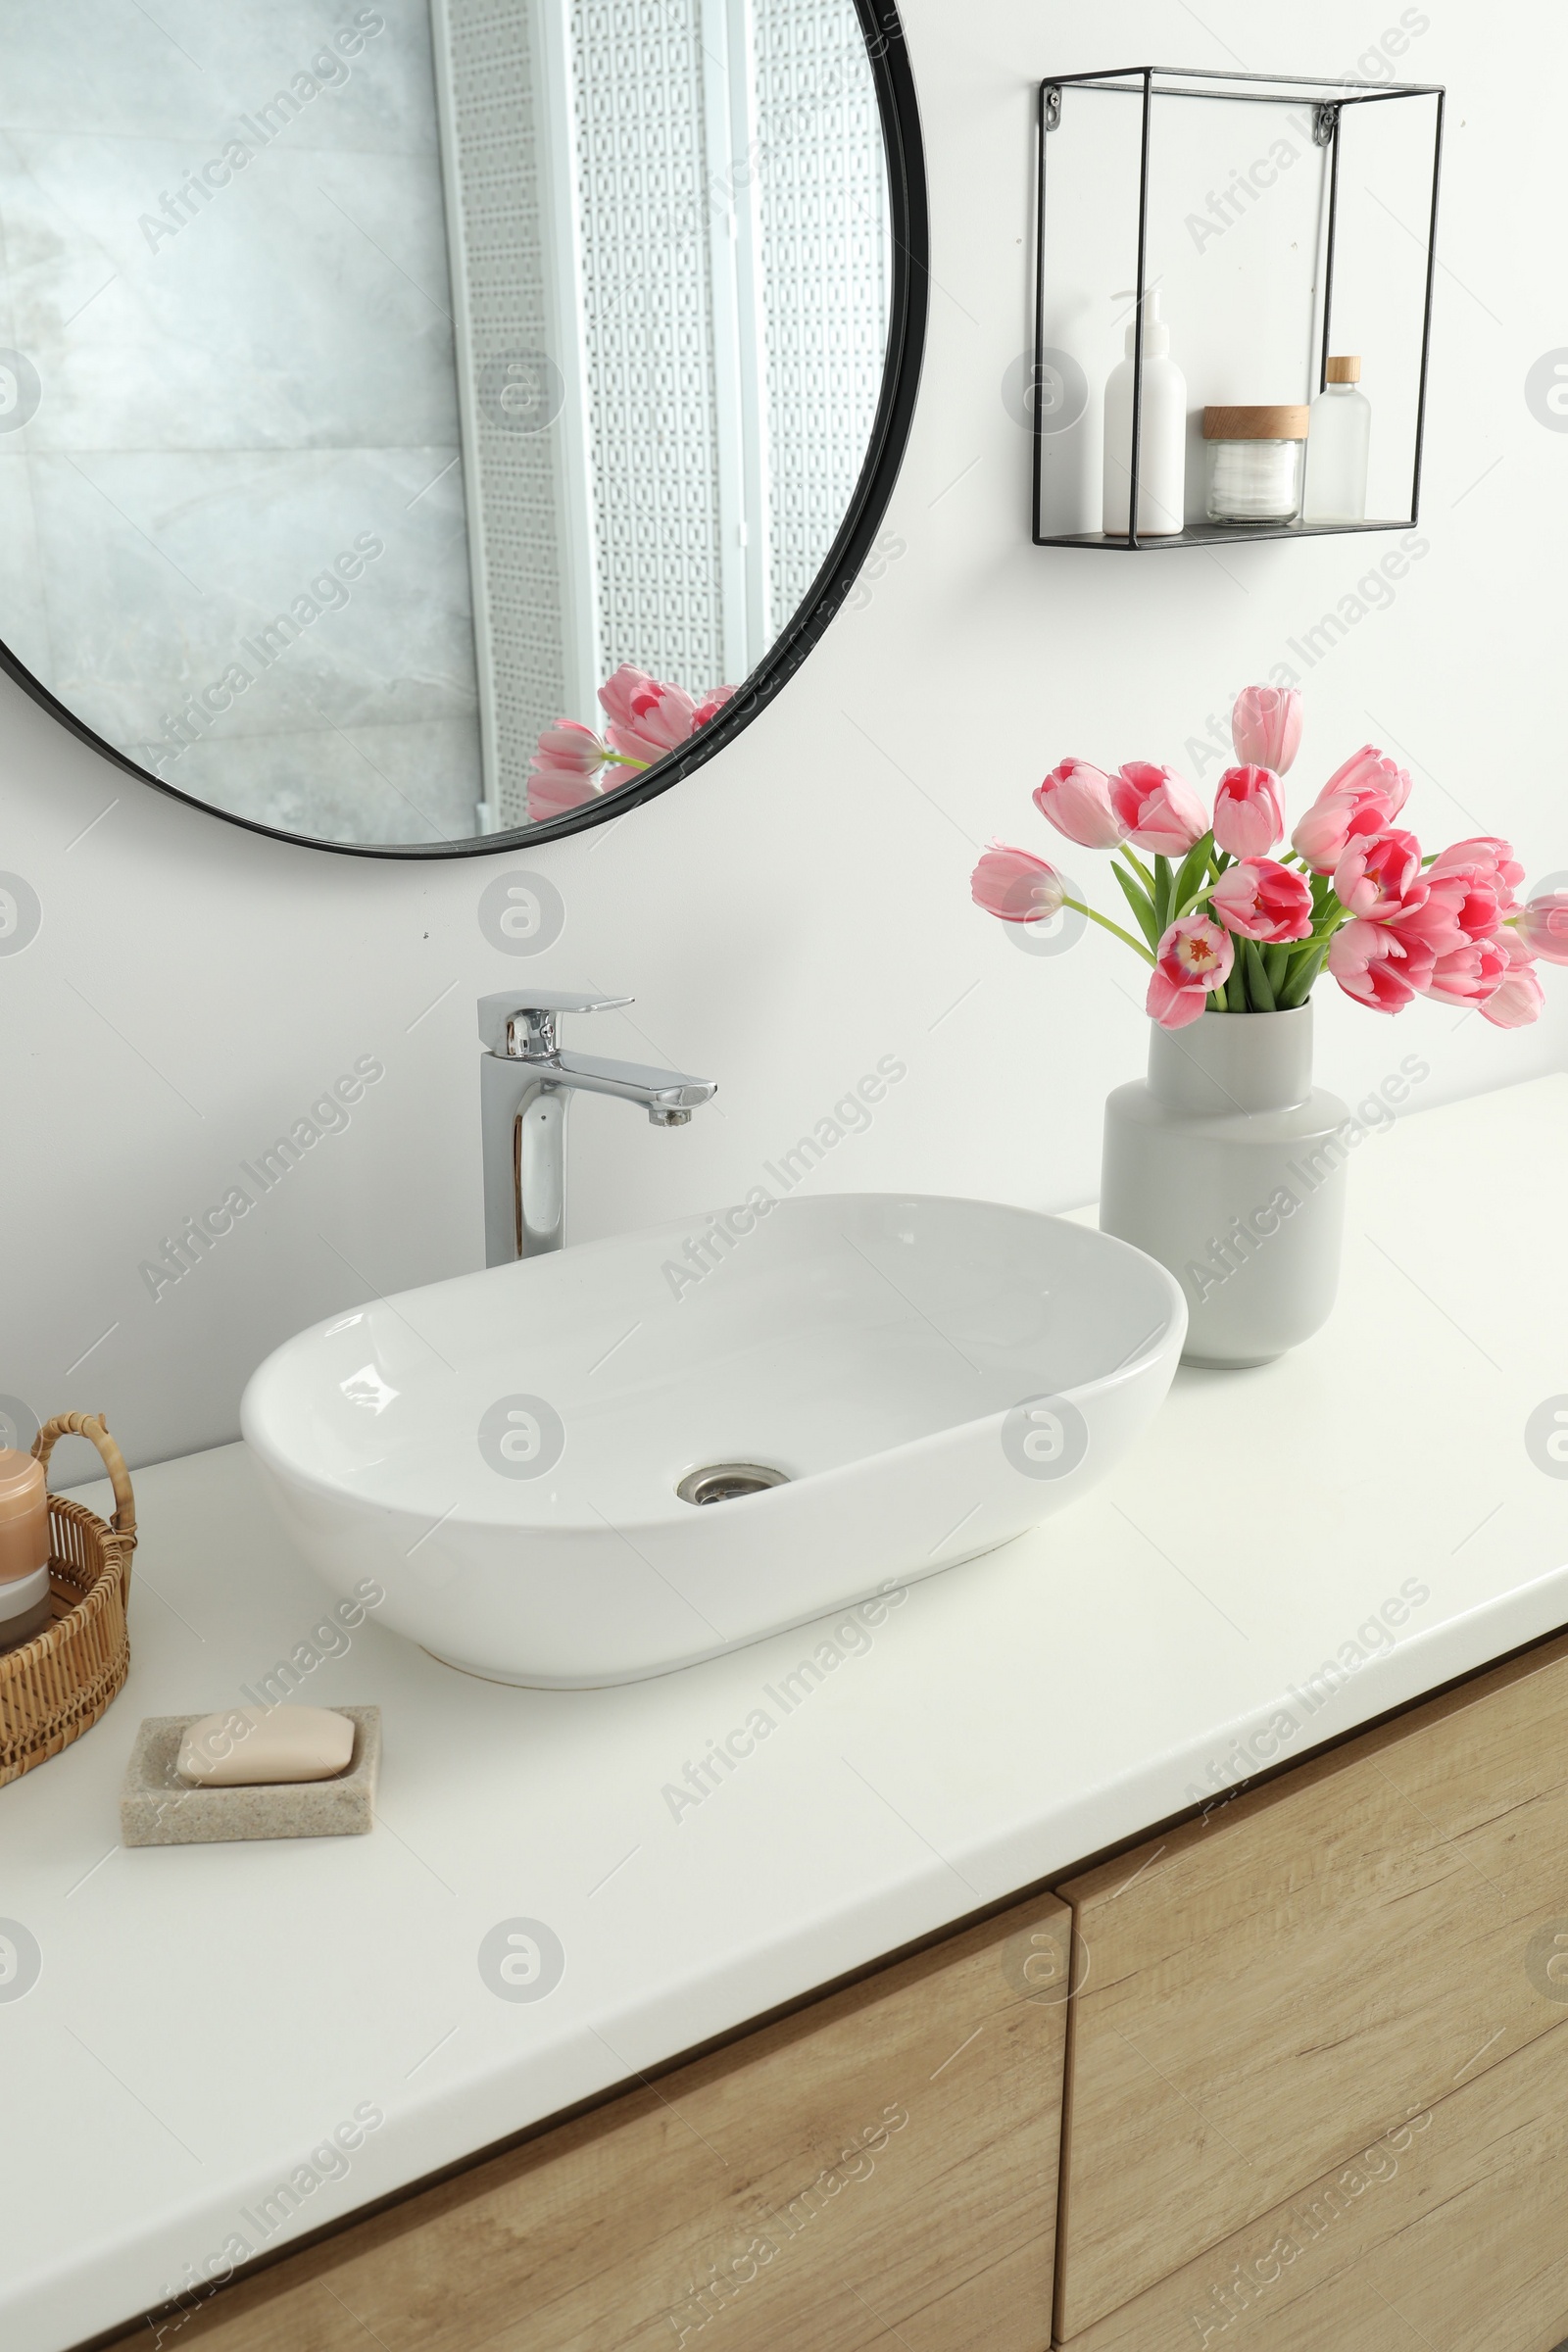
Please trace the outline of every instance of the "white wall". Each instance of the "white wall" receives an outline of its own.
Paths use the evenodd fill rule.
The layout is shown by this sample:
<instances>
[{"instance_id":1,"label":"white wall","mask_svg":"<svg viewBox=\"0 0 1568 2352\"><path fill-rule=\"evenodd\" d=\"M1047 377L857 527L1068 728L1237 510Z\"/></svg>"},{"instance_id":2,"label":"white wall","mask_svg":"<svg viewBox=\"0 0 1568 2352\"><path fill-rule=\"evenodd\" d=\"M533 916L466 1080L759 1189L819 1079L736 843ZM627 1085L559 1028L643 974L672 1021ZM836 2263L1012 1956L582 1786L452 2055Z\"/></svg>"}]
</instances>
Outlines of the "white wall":
<instances>
[{"instance_id":1,"label":"white wall","mask_svg":"<svg viewBox=\"0 0 1568 2352\"><path fill-rule=\"evenodd\" d=\"M886 1053L904 1057L909 1075L812 1181L850 1188L906 1185L1061 1206L1095 1191L1102 1095L1140 1067L1145 1029L1132 958L1094 938L1057 960L1032 960L966 903L974 848L992 832L1048 850L1027 792L1058 755L1170 758L1365 573L1376 551L1352 541L1122 557L1033 550L1026 530L1027 439L1004 406L1004 381L1026 342L1031 77L1135 59L1342 71L1399 14L1394 6L1298 4L1269 11L1210 0L1200 23L1169 0L1104 12L1019 0L910 0L908 37L925 104L937 277L920 413L886 532L895 554L772 710L726 755L648 808L570 843L455 863L388 864L274 846L164 800L96 762L10 687L0 697L1 865L25 875L44 906L39 936L0 964L6 1265L0 1386L37 1410L104 1407L136 1462L230 1438L245 1374L284 1335L347 1302L474 1266L481 1255L473 998L521 976L636 991L633 1010L592 1023L600 1049L665 1058L721 1080L719 1103L671 1135L605 1102L574 1109L574 1229L579 1240L734 1196ZM1561 16L1533 4L1498 24L1441 0L1402 67L1452 85L1422 560L1312 672L1298 796L1370 734L1416 767L1415 825L1434 842L1493 827L1513 836L1534 877L1568 866L1556 681L1564 622L1560 532L1568 440L1534 420L1522 390L1531 363L1567 340L1554 113L1568 56ZM1407 1053L1430 1062L1428 1103L1561 1066L1568 1042L1568 972L1544 1024L1516 1037L1428 1005L1388 1024L1320 990L1320 1075L1354 1101ZM385 1063L343 1133L327 1137L180 1283L150 1298L137 1264L362 1054ZM561 941L530 964L487 946L474 913L484 884L510 866L547 872L568 908Z\"/></svg>"}]
</instances>

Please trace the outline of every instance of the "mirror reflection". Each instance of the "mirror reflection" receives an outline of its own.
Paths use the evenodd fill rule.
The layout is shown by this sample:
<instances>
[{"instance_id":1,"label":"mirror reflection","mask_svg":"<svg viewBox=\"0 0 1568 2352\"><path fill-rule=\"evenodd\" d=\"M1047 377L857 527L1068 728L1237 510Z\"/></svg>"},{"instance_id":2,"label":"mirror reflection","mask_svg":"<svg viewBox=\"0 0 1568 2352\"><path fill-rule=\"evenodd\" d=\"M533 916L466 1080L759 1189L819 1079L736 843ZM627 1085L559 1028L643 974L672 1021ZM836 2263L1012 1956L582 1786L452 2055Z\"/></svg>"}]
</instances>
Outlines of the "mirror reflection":
<instances>
[{"instance_id":1,"label":"mirror reflection","mask_svg":"<svg viewBox=\"0 0 1568 2352\"><path fill-rule=\"evenodd\" d=\"M109 745L180 793L257 824L337 845L431 845L551 820L626 786L701 729L766 654L804 600L853 502L882 386L890 303L889 203L872 71L852 0L381 0L371 8L286 0L0 1L6 68L0 142L0 634L14 661Z\"/></svg>"}]
</instances>

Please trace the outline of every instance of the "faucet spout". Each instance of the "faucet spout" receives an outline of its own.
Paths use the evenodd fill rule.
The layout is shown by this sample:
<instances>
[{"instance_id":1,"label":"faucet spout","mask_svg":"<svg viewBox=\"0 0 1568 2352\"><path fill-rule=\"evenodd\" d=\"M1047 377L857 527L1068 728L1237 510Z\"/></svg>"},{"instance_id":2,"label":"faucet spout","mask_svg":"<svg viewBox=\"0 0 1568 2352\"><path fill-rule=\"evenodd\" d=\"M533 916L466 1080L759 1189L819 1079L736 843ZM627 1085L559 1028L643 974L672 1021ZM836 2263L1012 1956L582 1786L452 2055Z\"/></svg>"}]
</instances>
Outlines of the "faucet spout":
<instances>
[{"instance_id":1,"label":"faucet spout","mask_svg":"<svg viewBox=\"0 0 1568 2352\"><path fill-rule=\"evenodd\" d=\"M692 1110L710 1101L716 1092L716 1083L676 1072L581 1055L562 1048L556 1057L557 1083L566 1088L610 1096L646 1107L653 1123L661 1125L688 1124Z\"/></svg>"},{"instance_id":2,"label":"faucet spout","mask_svg":"<svg viewBox=\"0 0 1568 2352\"><path fill-rule=\"evenodd\" d=\"M487 1266L493 1266L559 1250L565 1242L564 1145L566 1111L573 1092L597 1093L643 1107L656 1127L680 1127L717 1092L716 1082L674 1071L579 1054L559 1045L556 1019L561 1012L607 1008L633 1001L536 993L530 1000L495 996L480 1001L481 1111Z\"/></svg>"}]
</instances>

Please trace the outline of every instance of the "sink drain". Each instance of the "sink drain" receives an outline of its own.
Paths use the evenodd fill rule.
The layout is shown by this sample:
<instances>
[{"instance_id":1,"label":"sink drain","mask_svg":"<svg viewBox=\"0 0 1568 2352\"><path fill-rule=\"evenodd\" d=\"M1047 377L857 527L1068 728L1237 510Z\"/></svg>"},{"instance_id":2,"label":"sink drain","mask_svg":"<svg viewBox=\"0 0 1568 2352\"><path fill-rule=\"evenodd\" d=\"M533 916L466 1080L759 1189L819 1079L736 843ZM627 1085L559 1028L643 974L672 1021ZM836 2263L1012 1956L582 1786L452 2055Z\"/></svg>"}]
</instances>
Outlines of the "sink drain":
<instances>
[{"instance_id":1,"label":"sink drain","mask_svg":"<svg viewBox=\"0 0 1568 2352\"><path fill-rule=\"evenodd\" d=\"M787 1474L769 1467L749 1463L724 1463L706 1467L689 1472L676 1486L678 1498L695 1505L707 1505L762 1492L788 1482Z\"/></svg>"}]
</instances>

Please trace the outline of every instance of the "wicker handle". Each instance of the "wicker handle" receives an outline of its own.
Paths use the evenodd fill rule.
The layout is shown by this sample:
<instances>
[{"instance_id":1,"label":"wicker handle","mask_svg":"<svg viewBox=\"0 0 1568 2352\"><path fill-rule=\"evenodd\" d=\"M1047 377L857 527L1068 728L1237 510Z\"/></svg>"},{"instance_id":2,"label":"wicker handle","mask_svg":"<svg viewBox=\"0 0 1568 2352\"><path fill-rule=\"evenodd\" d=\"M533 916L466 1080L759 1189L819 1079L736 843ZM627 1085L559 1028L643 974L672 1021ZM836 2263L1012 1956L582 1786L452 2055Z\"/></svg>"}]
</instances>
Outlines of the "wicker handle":
<instances>
[{"instance_id":1,"label":"wicker handle","mask_svg":"<svg viewBox=\"0 0 1568 2352\"><path fill-rule=\"evenodd\" d=\"M126 1555L136 1543L136 1518L131 1481L120 1449L108 1431L102 1415L88 1415L79 1411L54 1416L42 1427L31 1450L47 1472L53 1448L59 1438L67 1434L84 1436L98 1449L113 1486L117 1506L110 1525L123 1539Z\"/></svg>"}]
</instances>

